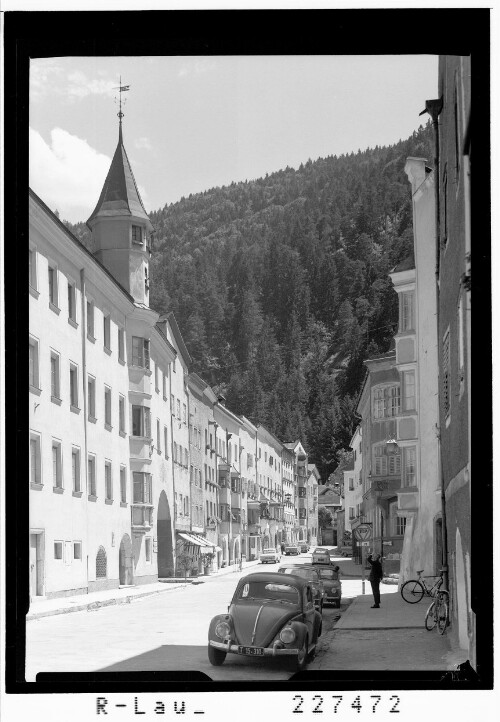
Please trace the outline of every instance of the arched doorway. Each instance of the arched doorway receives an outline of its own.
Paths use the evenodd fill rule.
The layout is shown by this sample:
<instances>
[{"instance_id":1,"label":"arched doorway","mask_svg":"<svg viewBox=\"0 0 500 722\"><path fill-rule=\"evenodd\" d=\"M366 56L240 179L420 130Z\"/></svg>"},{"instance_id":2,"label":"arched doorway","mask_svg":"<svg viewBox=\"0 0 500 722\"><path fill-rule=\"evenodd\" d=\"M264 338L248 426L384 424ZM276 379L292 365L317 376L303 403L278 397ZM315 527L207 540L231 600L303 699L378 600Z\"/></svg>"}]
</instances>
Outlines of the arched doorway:
<instances>
[{"instance_id":1,"label":"arched doorway","mask_svg":"<svg viewBox=\"0 0 500 722\"><path fill-rule=\"evenodd\" d=\"M171 515L168 500L165 491L162 491L159 498L158 507L157 522L158 578L174 577L174 565L172 535Z\"/></svg>"},{"instance_id":2,"label":"arched doorway","mask_svg":"<svg viewBox=\"0 0 500 722\"><path fill-rule=\"evenodd\" d=\"M128 534L124 534L121 541L119 551L119 581L120 585L129 585L133 584L132 545L131 540Z\"/></svg>"}]
</instances>

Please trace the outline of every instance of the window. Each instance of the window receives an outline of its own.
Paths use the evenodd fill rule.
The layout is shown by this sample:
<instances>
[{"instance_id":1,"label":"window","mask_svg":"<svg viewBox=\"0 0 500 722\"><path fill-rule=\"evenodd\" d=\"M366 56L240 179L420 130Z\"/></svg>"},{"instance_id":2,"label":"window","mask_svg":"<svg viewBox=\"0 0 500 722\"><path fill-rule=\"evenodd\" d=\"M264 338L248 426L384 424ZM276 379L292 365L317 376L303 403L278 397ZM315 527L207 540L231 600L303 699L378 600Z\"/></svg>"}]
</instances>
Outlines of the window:
<instances>
[{"instance_id":1,"label":"window","mask_svg":"<svg viewBox=\"0 0 500 722\"><path fill-rule=\"evenodd\" d=\"M177 463L177 443L175 442L173 442L173 459L174 463Z\"/></svg>"},{"instance_id":2,"label":"window","mask_svg":"<svg viewBox=\"0 0 500 722\"><path fill-rule=\"evenodd\" d=\"M416 486L416 447L406 447L403 449L404 457L404 477L403 482L405 487Z\"/></svg>"},{"instance_id":3,"label":"window","mask_svg":"<svg viewBox=\"0 0 500 722\"><path fill-rule=\"evenodd\" d=\"M375 457L375 476L383 476L387 475L387 458L386 451L385 447L381 446L377 446L374 451Z\"/></svg>"},{"instance_id":4,"label":"window","mask_svg":"<svg viewBox=\"0 0 500 722\"><path fill-rule=\"evenodd\" d=\"M168 458L168 430L166 426L164 426L164 455L167 460Z\"/></svg>"},{"instance_id":5,"label":"window","mask_svg":"<svg viewBox=\"0 0 500 722\"><path fill-rule=\"evenodd\" d=\"M73 492L81 492L80 469L80 451L77 447L73 447L72 452L72 476Z\"/></svg>"},{"instance_id":6,"label":"window","mask_svg":"<svg viewBox=\"0 0 500 722\"><path fill-rule=\"evenodd\" d=\"M105 461L105 499L109 501L113 499L112 478L112 467L110 461Z\"/></svg>"},{"instance_id":7,"label":"window","mask_svg":"<svg viewBox=\"0 0 500 722\"><path fill-rule=\"evenodd\" d=\"M32 484L41 484L41 452L40 435L31 432L30 437L30 480Z\"/></svg>"},{"instance_id":8,"label":"window","mask_svg":"<svg viewBox=\"0 0 500 722\"><path fill-rule=\"evenodd\" d=\"M167 400L167 377L166 373L163 373L163 399L166 400Z\"/></svg>"},{"instance_id":9,"label":"window","mask_svg":"<svg viewBox=\"0 0 500 722\"><path fill-rule=\"evenodd\" d=\"M146 537L145 540L145 558L147 563L151 563L151 541L152 541L150 537Z\"/></svg>"},{"instance_id":10,"label":"window","mask_svg":"<svg viewBox=\"0 0 500 722\"><path fill-rule=\"evenodd\" d=\"M52 445L52 457L53 479L53 488L63 489L62 469L61 448L61 442L53 440Z\"/></svg>"},{"instance_id":11,"label":"window","mask_svg":"<svg viewBox=\"0 0 500 722\"><path fill-rule=\"evenodd\" d=\"M187 409L186 404L183 404L183 422L186 426L187 422Z\"/></svg>"},{"instance_id":12,"label":"window","mask_svg":"<svg viewBox=\"0 0 500 722\"><path fill-rule=\"evenodd\" d=\"M142 245L143 241L142 227L137 225L132 225L132 242L135 244Z\"/></svg>"},{"instance_id":13,"label":"window","mask_svg":"<svg viewBox=\"0 0 500 722\"><path fill-rule=\"evenodd\" d=\"M54 541L54 559L57 560L62 560L63 558L63 542L61 541Z\"/></svg>"},{"instance_id":14,"label":"window","mask_svg":"<svg viewBox=\"0 0 500 722\"><path fill-rule=\"evenodd\" d=\"M406 527L406 517L402 517L396 516L394 519L394 531L395 535L400 536L404 536Z\"/></svg>"},{"instance_id":15,"label":"window","mask_svg":"<svg viewBox=\"0 0 500 722\"><path fill-rule=\"evenodd\" d=\"M126 503L127 499L126 471L126 467L122 465L120 468L120 499L121 503Z\"/></svg>"},{"instance_id":16,"label":"window","mask_svg":"<svg viewBox=\"0 0 500 722\"><path fill-rule=\"evenodd\" d=\"M106 552L104 547L100 546L96 556L96 579L103 578L107 578L107 561Z\"/></svg>"},{"instance_id":17,"label":"window","mask_svg":"<svg viewBox=\"0 0 500 722\"><path fill-rule=\"evenodd\" d=\"M31 336L29 339L29 384L31 388L38 390L39 388L39 341Z\"/></svg>"},{"instance_id":18,"label":"window","mask_svg":"<svg viewBox=\"0 0 500 722\"><path fill-rule=\"evenodd\" d=\"M133 472L133 504L152 504L151 481L151 474L144 472Z\"/></svg>"},{"instance_id":19,"label":"window","mask_svg":"<svg viewBox=\"0 0 500 722\"><path fill-rule=\"evenodd\" d=\"M349 507L349 519L354 519L355 517L355 511L353 507Z\"/></svg>"},{"instance_id":20,"label":"window","mask_svg":"<svg viewBox=\"0 0 500 722\"><path fill-rule=\"evenodd\" d=\"M132 337L132 365L149 369L150 367L149 344L149 340L139 337Z\"/></svg>"},{"instance_id":21,"label":"window","mask_svg":"<svg viewBox=\"0 0 500 722\"><path fill-rule=\"evenodd\" d=\"M88 458L88 492L90 496L96 497L96 460L95 455L89 453Z\"/></svg>"},{"instance_id":22,"label":"window","mask_svg":"<svg viewBox=\"0 0 500 722\"><path fill-rule=\"evenodd\" d=\"M76 288L74 283L68 281L68 318L76 324Z\"/></svg>"},{"instance_id":23,"label":"window","mask_svg":"<svg viewBox=\"0 0 500 722\"><path fill-rule=\"evenodd\" d=\"M150 438L151 436L150 409L142 406L132 406L132 435L141 437Z\"/></svg>"},{"instance_id":24,"label":"window","mask_svg":"<svg viewBox=\"0 0 500 722\"><path fill-rule=\"evenodd\" d=\"M400 410L400 389L399 385L394 385L392 386L388 386L376 388L373 393L373 415L375 419L397 416Z\"/></svg>"},{"instance_id":25,"label":"window","mask_svg":"<svg viewBox=\"0 0 500 722\"><path fill-rule=\"evenodd\" d=\"M51 380L51 397L56 400L60 400L60 358L58 353L52 350L50 356Z\"/></svg>"},{"instance_id":26,"label":"window","mask_svg":"<svg viewBox=\"0 0 500 722\"><path fill-rule=\"evenodd\" d=\"M450 334L448 329L444 335L442 355L442 386L443 404L445 415L449 415L451 406L450 399Z\"/></svg>"},{"instance_id":27,"label":"window","mask_svg":"<svg viewBox=\"0 0 500 722\"><path fill-rule=\"evenodd\" d=\"M178 398L176 402L177 414L177 419L179 420L181 419L180 406L180 401Z\"/></svg>"},{"instance_id":28,"label":"window","mask_svg":"<svg viewBox=\"0 0 500 722\"><path fill-rule=\"evenodd\" d=\"M400 312L401 310L400 329L401 332L414 330L414 291L409 292L404 292L400 294L401 298L401 303Z\"/></svg>"},{"instance_id":29,"label":"window","mask_svg":"<svg viewBox=\"0 0 500 722\"><path fill-rule=\"evenodd\" d=\"M408 371L403 373L403 386L404 390L403 407L406 411L410 410L414 410L416 407L415 400L416 402L415 393L415 371Z\"/></svg>"},{"instance_id":30,"label":"window","mask_svg":"<svg viewBox=\"0 0 500 722\"><path fill-rule=\"evenodd\" d=\"M175 413L175 399L173 394L170 395L170 400L171 414L174 415Z\"/></svg>"},{"instance_id":31,"label":"window","mask_svg":"<svg viewBox=\"0 0 500 722\"><path fill-rule=\"evenodd\" d=\"M87 300L86 309L87 307L87 334L90 339L94 341L94 304L91 300Z\"/></svg>"},{"instance_id":32,"label":"window","mask_svg":"<svg viewBox=\"0 0 500 722\"><path fill-rule=\"evenodd\" d=\"M161 420L157 419L156 429L157 443L157 453L161 455L161 446L160 425L160 421Z\"/></svg>"},{"instance_id":33,"label":"window","mask_svg":"<svg viewBox=\"0 0 500 722\"><path fill-rule=\"evenodd\" d=\"M82 560L82 542L80 541L74 541L73 544L73 556L74 560Z\"/></svg>"},{"instance_id":34,"label":"window","mask_svg":"<svg viewBox=\"0 0 500 722\"><path fill-rule=\"evenodd\" d=\"M112 428L111 423L112 418L111 413L111 389L105 385L104 394L105 418L105 428L109 430Z\"/></svg>"},{"instance_id":35,"label":"window","mask_svg":"<svg viewBox=\"0 0 500 722\"><path fill-rule=\"evenodd\" d=\"M48 274L49 296L49 301L52 306L56 308L58 307L58 285L57 268L49 265L48 268Z\"/></svg>"},{"instance_id":36,"label":"window","mask_svg":"<svg viewBox=\"0 0 500 722\"><path fill-rule=\"evenodd\" d=\"M96 411L95 406L95 378L88 376L88 381L87 385L88 391L88 414L89 420L95 421L95 415Z\"/></svg>"},{"instance_id":37,"label":"window","mask_svg":"<svg viewBox=\"0 0 500 722\"><path fill-rule=\"evenodd\" d=\"M350 477L349 480L349 491L354 490L354 481L352 477Z\"/></svg>"},{"instance_id":38,"label":"window","mask_svg":"<svg viewBox=\"0 0 500 722\"><path fill-rule=\"evenodd\" d=\"M70 403L72 408L78 409L78 369L76 365L70 362Z\"/></svg>"},{"instance_id":39,"label":"window","mask_svg":"<svg viewBox=\"0 0 500 722\"><path fill-rule=\"evenodd\" d=\"M109 314L104 315L103 323L104 337L103 335L104 341L104 347L109 351L111 348L110 340L111 332L111 318Z\"/></svg>"},{"instance_id":40,"label":"window","mask_svg":"<svg viewBox=\"0 0 500 722\"><path fill-rule=\"evenodd\" d=\"M122 394L119 397L119 430L120 434L125 434L125 398Z\"/></svg>"},{"instance_id":41,"label":"window","mask_svg":"<svg viewBox=\"0 0 500 722\"><path fill-rule=\"evenodd\" d=\"M38 286L37 283L37 254L35 249L29 248L29 284L32 289L37 290Z\"/></svg>"},{"instance_id":42,"label":"window","mask_svg":"<svg viewBox=\"0 0 500 722\"><path fill-rule=\"evenodd\" d=\"M124 333L124 329L119 327L118 332L118 356L120 361L125 361L125 352Z\"/></svg>"},{"instance_id":43,"label":"window","mask_svg":"<svg viewBox=\"0 0 500 722\"><path fill-rule=\"evenodd\" d=\"M398 454L391 454L387 456L388 460L388 475L399 475L401 472L401 456Z\"/></svg>"},{"instance_id":44,"label":"window","mask_svg":"<svg viewBox=\"0 0 500 722\"><path fill-rule=\"evenodd\" d=\"M155 363L155 390L158 394L159 392L159 368L157 363Z\"/></svg>"}]
</instances>

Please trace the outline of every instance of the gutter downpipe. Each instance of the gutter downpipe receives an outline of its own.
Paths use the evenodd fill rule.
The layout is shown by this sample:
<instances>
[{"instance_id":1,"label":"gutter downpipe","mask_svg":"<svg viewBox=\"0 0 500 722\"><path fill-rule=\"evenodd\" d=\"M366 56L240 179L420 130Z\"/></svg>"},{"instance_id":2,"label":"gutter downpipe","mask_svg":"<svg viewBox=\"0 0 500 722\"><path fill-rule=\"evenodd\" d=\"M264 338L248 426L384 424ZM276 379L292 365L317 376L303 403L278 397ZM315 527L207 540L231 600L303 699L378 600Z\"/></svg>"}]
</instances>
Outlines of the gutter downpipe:
<instances>
[{"instance_id":1,"label":"gutter downpipe","mask_svg":"<svg viewBox=\"0 0 500 722\"><path fill-rule=\"evenodd\" d=\"M86 392L87 388L86 348L87 319L86 314L85 271L83 267L80 271L81 299L81 316L82 338L82 371L83 393L83 417L84 439L84 457L83 461L85 472L86 492L86 502L85 506L86 514L86 570L87 594L88 592L89 578L89 556L88 552L89 530L88 497L89 493L88 482L88 453L87 430L87 396Z\"/></svg>"},{"instance_id":2,"label":"gutter downpipe","mask_svg":"<svg viewBox=\"0 0 500 722\"><path fill-rule=\"evenodd\" d=\"M443 96L433 100L426 100L426 109L420 114L427 113L431 116L435 138L435 173L436 239L436 264L435 268L436 286L436 326L438 355L440 346L440 285L439 281L441 241L440 230L440 165L439 126L438 119L443 107ZM442 522L442 548L443 578L444 588L449 591L449 579L446 508L445 484L443 467L441 429L440 424L437 424L437 431L440 477L441 512ZM441 400L441 390L439 386L439 400ZM439 415L442 404L439 404Z\"/></svg>"}]
</instances>

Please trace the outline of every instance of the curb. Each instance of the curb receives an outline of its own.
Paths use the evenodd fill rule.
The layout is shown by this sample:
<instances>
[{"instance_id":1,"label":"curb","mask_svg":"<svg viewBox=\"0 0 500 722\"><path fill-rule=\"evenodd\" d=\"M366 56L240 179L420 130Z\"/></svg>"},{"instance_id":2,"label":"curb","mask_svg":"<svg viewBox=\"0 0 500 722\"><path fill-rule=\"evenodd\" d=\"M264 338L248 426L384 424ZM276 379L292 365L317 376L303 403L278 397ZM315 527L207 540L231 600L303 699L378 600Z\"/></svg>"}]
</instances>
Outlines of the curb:
<instances>
[{"instance_id":1,"label":"curb","mask_svg":"<svg viewBox=\"0 0 500 722\"><path fill-rule=\"evenodd\" d=\"M65 614L81 611L93 611L105 607L124 604L129 604L134 600L162 593L166 591L182 587L192 583L199 584L203 583L218 576L239 571L238 565L232 565L229 567L224 567L212 575L193 578L188 578L185 583L184 580L177 580L174 582L166 581L160 583L164 584L164 588L155 589L115 598L77 603L70 607L64 607L47 610L35 611L26 615L25 620L30 621L50 616ZM247 563L243 569L257 565L259 562L256 560Z\"/></svg>"}]
</instances>

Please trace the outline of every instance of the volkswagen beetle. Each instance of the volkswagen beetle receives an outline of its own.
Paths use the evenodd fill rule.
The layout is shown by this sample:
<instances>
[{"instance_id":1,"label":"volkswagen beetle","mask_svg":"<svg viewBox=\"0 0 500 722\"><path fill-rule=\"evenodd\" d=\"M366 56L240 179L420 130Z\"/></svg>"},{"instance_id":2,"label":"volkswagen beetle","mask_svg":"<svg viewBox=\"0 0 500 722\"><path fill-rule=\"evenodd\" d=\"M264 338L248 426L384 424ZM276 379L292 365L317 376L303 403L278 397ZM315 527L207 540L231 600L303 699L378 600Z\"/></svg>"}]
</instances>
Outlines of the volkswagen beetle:
<instances>
[{"instance_id":1,"label":"volkswagen beetle","mask_svg":"<svg viewBox=\"0 0 500 722\"><path fill-rule=\"evenodd\" d=\"M208 657L211 664L217 666L222 665L228 653L254 657L284 657L295 670L302 670L306 666L308 658L313 655L322 629L322 619L314 605L314 594L311 583L307 580L296 576L262 572L244 576L238 583L227 613L215 616L210 623L208 637Z\"/></svg>"}]
</instances>

